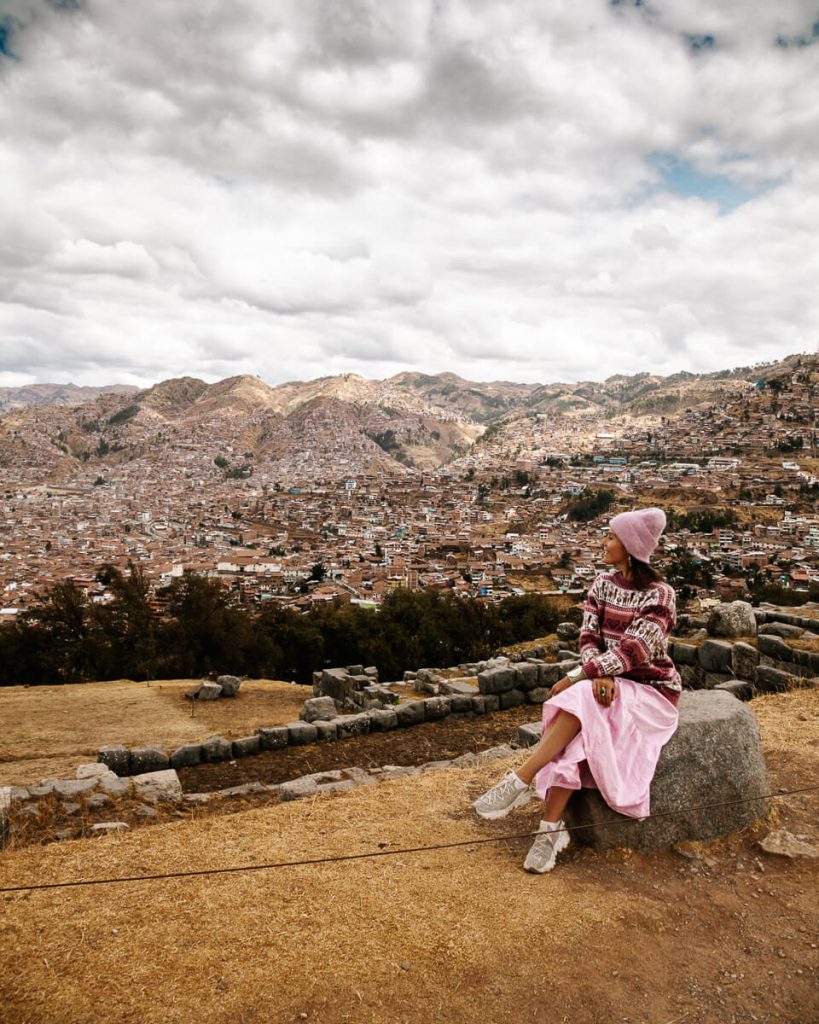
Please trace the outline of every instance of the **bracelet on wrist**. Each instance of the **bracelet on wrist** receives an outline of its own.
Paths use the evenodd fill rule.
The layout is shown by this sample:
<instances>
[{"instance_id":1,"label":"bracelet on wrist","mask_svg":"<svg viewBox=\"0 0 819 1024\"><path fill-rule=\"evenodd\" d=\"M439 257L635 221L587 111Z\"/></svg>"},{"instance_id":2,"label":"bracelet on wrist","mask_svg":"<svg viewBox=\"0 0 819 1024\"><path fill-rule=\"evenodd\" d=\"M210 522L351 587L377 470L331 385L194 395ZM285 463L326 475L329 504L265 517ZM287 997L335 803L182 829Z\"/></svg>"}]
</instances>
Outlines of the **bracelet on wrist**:
<instances>
[{"instance_id":1,"label":"bracelet on wrist","mask_svg":"<svg viewBox=\"0 0 819 1024\"><path fill-rule=\"evenodd\" d=\"M566 672L566 676L572 684L576 683L583 679L587 678L584 667L580 665Z\"/></svg>"}]
</instances>

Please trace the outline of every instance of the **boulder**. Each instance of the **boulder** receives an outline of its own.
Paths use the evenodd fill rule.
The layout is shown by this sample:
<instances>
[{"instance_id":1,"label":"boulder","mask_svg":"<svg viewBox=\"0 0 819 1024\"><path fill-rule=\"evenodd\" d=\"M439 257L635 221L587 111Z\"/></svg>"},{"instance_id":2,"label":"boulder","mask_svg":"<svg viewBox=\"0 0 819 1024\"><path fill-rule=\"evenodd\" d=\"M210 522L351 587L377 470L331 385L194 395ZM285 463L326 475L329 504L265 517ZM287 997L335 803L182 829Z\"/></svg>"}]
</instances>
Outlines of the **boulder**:
<instances>
[{"instance_id":1,"label":"boulder","mask_svg":"<svg viewBox=\"0 0 819 1024\"><path fill-rule=\"evenodd\" d=\"M170 756L170 767L176 769L184 767L196 766L202 761L202 749L200 744L186 744L174 750Z\"/></svg>"},{"instance_id":2,"label":"boulder","mask_svg":"<svg viewBox=\"0 0 819 1024\"><path fill-rule=\"evenodd\" d=\"M515 666L515 678L514 689L521 690L527 692L538 687L540 679L540 667L537 663L527 662L522 662Z\"/></svg>"},{"instance_id":3,"label":"boulder","mask_svg":"<svg viewBox=\"0 0 819 1024\"><path fill-rule=\"evenodd\" d=\"M794 685L794 679L789 673L770 667L760 665L755 669L754 680L757 689L762 692L788 692Z\"/></svg>"},{"instance_id":4,"label":"boulder","mask_svg":"<svg viewBox=\"0 0 819 1024\"><path fill-rule=\"evenodd\" d=\"M217 700L222 694L222 688L218 684L210 682L205 682L186 692L185 696L189 699L194 699L202 701L209 700Z\"/></svg>"},{"instance_id":5,"label":"boulder","mask_svg":"<svg viewBox=\"0 0 819 1024\"><path fill-rule=\"evenodd\" d=\"M339 701L343 701L354 692L355 687L345 668L333 668L322 671L320 686L323 693L330 696Z\"/></svg>"},{"instance_id":6,"label":"boulder","mask_svg":"<svg viewBox=\"0 0 819 1024\"><path fill-rule=\"evenodd\" d=\"M130 752L125 746L117 744L112 744L101 747L98 752L98 761L119 776L126 776L130 774Z\"/></svg>"},{"instance_id":7,"label":"boulder","mask_svg":"<svg viewBox=\"0 0 819 1024\"><path fill-rule=\"evenodd\" d=\"M300 717L306 722L311 723L318 721L328 721L336 717L337 711L334 699L330 696L324 696L306 700Z\"/></svg>"},{"instance_id":8,"label":"boulder","mask_svg":"<svg viewBox=\"0 0 819 1024\"><path fill-rule=\"evenodd\" d=\"M753 607L747 602L738 600L733 602L723 603L715 607L708 618L707 627L709 634L716 637L725 637L729 638L749 636L755 636L757 632L757 625Z\"/></svg>"},{"instance_id":9,"label":"boulder","mask_svg":"<svg viewBox=\"0 0 819 1024\"><path fill-rule=\"evenodd\" d=\"M392 709L373 709L368 712L370 720L370 732L388 731L397 728L398 724L398 717L396 711Z\"/></svg>"},{"instance_id":10,"label":"boulder","mask_svg":"<svg viewBox=\"0 0 819 1024\"><path fill-rule=\"evenodd\" d=\"M707 639L698 649L698 665L707 672L730 673L732 661L732 645L722 640Z\"/></svg>"},{"instance_id":11,"label":"boulder","mask_svg":"<svg viewBox=\"0 0 819 1024\"><path fill-rule=\"evenodd\" d=\"M170 770L156 771L133 776L133 781L136 796L142 800L146 800L152 803L163 801L182 802L182 789L176 770Z\"/></svg>"},{"instance_id":12,"label":"boulder","mask_svg":"<svg viewBox=\"0 0 819 1024\"><path fill-rule=\"evenodd\" d=\"M167 770L169 766L169 758L167 753L162 747L153 745L144 747L135 748L131 749L131 773L136 776L141 774Z\"/></svg>"},{"instance_id":13,"label":"boulder","mask_svg":"<svg viewBox=\"0 0 819 1024\"><path fill-rule=\"evenodd\" d=\"M500 709L503 710L523 705L526 701L527 694L523 691L518 689L513 689L499 694Z\"/></svg>"},{"instance_id":14,"label":"boulder","mask_svg":"<svg viewBox=\"0 0 819 1024\"><path fill-rule=\"evenodd\" d=\"M753 680L755 671L759 661L759 652L749 644L738 642L733 645L732 653L731 668L734 676L739 679L746 680Z\"/></svg>"},{"instance_id":15,"label":"boulder","mask_svg":"<svg viewBox=\"0 0 819 1024\"><path fill-rule=\"evenodd\" d=\"M695 665L697 661L697 647L693 645L678 641L674 641L669 646L669 654L671 658L677 666L684 665Z\"/></svg>"},{"instance_id":16,"label":"boulder","mask_svg":"<svg viewBox=\"0 0 819 1024\"><path fill-rule=\"evenodd\" d=\"M398 725L402 727L416 724L425 721L425 716L424 701L415 701L397 705L395 709Z\"/></svg>"},{"instance_id":17,"label":"boulder","mask_svg":"<svg viewBox=\"0 0 819 1024\"><path fill-rule=\"evenodd\" d=\"M232 756L232 744L227 740L220 736L212 736L205 740L201 745L201 761L204 763L211 763L230 760Z\"/></svg>"},{"instance_id":18,"label":"boulder","mask_svg":"<svg viewBox=\"0 0 819 1024\"><path fill-rule=\"evenodd\" d=\"M575 640L579 638L580 630L579 626L570 622L562 622L557 625L556 630L557 637L562 640Z\"/></svg>"},{"instance_id":19,"label":"boulder","mask_svg":"<svg viewBox=\"0 0 819 1024\"><path fill-rule=\"evenodd\" d=\"M274 726L270 727L261 727L256 730L260 738L260 745L262 750L270 750L283 748L287 746L289 738L288 734L288 730L286 726Z\"/></svg>"},{"instance_id":20,"label":"boulder","mask_svg":"<svg viewBox=\"0 0 819 1024\"><path fill-rule=\"evenodd\" d=\"M578 843L600 849L624 846L642 850L658 850L686 840L708 840L734 832L769 814L768 781L760 743L758 723L750 708L728 693L717 691L683 692L679 706L680 715L678 730L663 750L651 787L651 817L639 822L611 811L597 790L584 789L573 795L565 814L567 826L587 825L573 836Z\"/></svg>"},{"instance_id":21,"label":"boulder","mask_svg":"<svg viewBox=\"0 0 819 1024\"><path fill-rule=\"evenodd\" d=\"M255 734L251 736L237 738L232 743L232 754L233 758L257 755L260 751L260 740L259 735Z\"/></svg>"},{"instance_id":22,"label":"boulder","mask_svg":"<svg viewBox=\"0 0 819 1024\"><path fill-rule=\"evenodd\" d=\"M79 765L76 770L75 775L77 779L85 779L92 778L99 779L105 776L112 771L104 764L98 763L84 763Z\"/></svg>"},{"instance_id":23,"label":"boulder","mask_svg":"<svg viewBox=\"0 0 819 1024\"><path fill-rule=\"evenodd\" d=\"M805 631L802 627L779 622L774 622L770 623L765 623L758 626L758 635L774 635L783 638L799 638Z\"/></svg>"},{"instance_id":24,"label":"boulder","mask_svg":"<svg viewBox=\"0 0 819 1024\"><path fill-rule=\"evenodd\" d=\"M302 745L315 742L317 738L317 729L310 723L300 721L287 724L288 741L289 745Z\"/></svg>"},{"instance_id":25,"label":"boulder","mask_svg":"<svg viewBox=\"0 0 819 1024\"><path fill-rule=\"evenodd\" d=\"M425 701L425 719L429 721L443 718L447 716L451 713L451 699L447 696L438 696Z\"/></svg>"},{"instance_id":26,"label":"boulder","mask_svg":"<svg viewBox=\"0 0 819 1024\"><path fill-rule=\"evenodd\" d=\"M512 689L515 685L515 668L507 665L487 669L478 674L477 679L479 689L482 694L497 694Z\"/></svg>"},{"instance_id":27,"label":"boulder","mask_svg":"<svg viewBox=\"0 0 819 1024\"><path fill-rule=\"evenodd\" d=\"M335 720L329 721L316 720L315 722L311 723L316 730L316 742L328 742L338 739L338 730Z\"/></svg>"},{"instance_id":28,"label":"boulder","mask_svg":"<svg viewBox=\"0 0 819 1024\"><path fill-rule=\"evenodd\" d=\"M232 697L236 696L242 683L242 678L232 675L222 675L217 678L216 682L221 688L221 695L225 697Z\"/></svg>"},{"instance_id":29,"label":"boulder","mask_svg":"<svg viewBox=\"0 0 819 1024\"><path fill-rule=\"evenodd\" d=\"M339 716L335 721L337 728L337 735L338 739L344 739L367 734L370 730L371 726L371 719L369 713L350 714L352 715Z\"/></svg>"},{"instance_id":30,"label":"boulder","mask_svg":"<svg viewBox=\"0 0 819 1024\"><path fill-rule=\"evenodd\" d=\"M524 723L518 727L517 734L517 743L524 747L536 745L539 741L541 736L542 726L541 722Z\"/></svg>"}]
</instances>

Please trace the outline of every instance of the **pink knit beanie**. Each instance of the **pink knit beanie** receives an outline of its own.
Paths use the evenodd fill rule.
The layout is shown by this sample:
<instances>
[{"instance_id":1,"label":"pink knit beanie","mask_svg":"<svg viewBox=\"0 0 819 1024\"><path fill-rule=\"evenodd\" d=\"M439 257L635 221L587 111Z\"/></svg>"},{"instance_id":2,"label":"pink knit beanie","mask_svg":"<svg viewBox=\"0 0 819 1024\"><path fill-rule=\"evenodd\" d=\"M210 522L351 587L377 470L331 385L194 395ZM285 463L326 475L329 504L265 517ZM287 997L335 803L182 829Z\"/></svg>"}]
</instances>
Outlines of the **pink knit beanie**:
<instances>
[{"instance_id":1,"label":"pink knit beanie","mask_svg":"<svg viewBox=\"0 0 819 1024\"><path fill-rule=\"evenodd\" d=\"M609 525L630 555L639 560L648 563L653 552L666 525L666 515L660 508L652 507L618 514L610 520Z\"/></svg>"}]
</instances>

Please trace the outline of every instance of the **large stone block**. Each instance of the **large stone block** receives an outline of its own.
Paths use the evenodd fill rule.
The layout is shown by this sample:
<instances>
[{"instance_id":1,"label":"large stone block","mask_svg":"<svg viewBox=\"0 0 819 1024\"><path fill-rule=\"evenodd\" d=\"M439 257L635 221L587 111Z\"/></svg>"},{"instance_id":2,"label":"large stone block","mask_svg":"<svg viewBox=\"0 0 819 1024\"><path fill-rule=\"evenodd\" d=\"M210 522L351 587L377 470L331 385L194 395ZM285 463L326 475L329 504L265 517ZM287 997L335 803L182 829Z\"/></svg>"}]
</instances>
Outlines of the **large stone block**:
<instances>
[{"instance_id":1,"label":"large stone block","mask_svg":"<svg viewBox=\"0 0 819 1024\"><path fill-rule=\"evenodd\" d=\"M425 719L429 721L440 719L448 716L451 712L451 699L447 696L437 696L429 699L425 701Z\"/></svg>"},{"instance_id":2,"label":"large stone block","mask_svg":"<svg viewBox=\"0 0 819 1024\"><path fill-rule=\"evenodd\" d=\"M316 742L327 742L336 740L338 737L337 725L335 720L329 721L315 720L312 724L317 731Z\"/></svg>"},{"instance_id":3,"label":"large stone block","mask_svg":"<svg viewBox=\"0 0 819 1024\"><path fill-rule=\"evenodd\" d=\"M760 635L757 642L758 650L761 654L767 655L779 661L787 661L792 660L793 650L786 642L777 636L769 635Z\"/></svg>"},{"instance_id":4,"label":"large stone block","mask_svg":"<svg viewBox=\"0 0 819 1024\"><path fill-rule=\"evenodd\" d=\"M400 704L395 709L398 725L402 727L417 724L425 720L424 701L414 701Z\"/></svg>"},{"instance_id":5,"label":"large stone block","mask_svg":"<svg viewBox=\"0 0 819 1024\"><path fill-rule=\"evenodd\" d=\"M273 726L269 727L261 727L256 730L260 738L260 746L263 751L285 748L288 744L289 738L287 726Z\"/></svg>"},{"instance_id":6,"label":"large stone block","mask_svg":"<svg viewBox=\"0 0 819 1024\"><path fill-rule=\"evenodd\" d=\"M256 755L260 752L260 740L259 735L255 734L251 736L238 738L232 742L232 754L234 758L237 758Z\"/></svg>"},{"instance_id":7,"label":"large stone block","mask_svg":"<svg viewBox=\"0 0 819 1024\"><path fill-rule=\"evenodd\" d=\"M209 701L216 700L222 696L222 687L216 683L208 682L204 682L187 692L185 696L190 699L195 699L201 701Z\"/></svg>"},{"instance_id":8,"label":"large stone block","mask_svg":"<svg viewBox=\"0 0 819 1024\"><path fill-rule=\"evenodd\" d=\"M520 746L531 746L537 744L540 740L542 728L542 724L539 720L538 722L526 723L519 726L517 733L517 741Z\"/></svg>"},{"instance_id":9,"label":"large stone block","mask_svg":"<svg viewBox=\"0 0 819 1024\"><path fill-rule=\"evenodd\" d=\"M127 776L131 774L130 769L130 751L125 746L117 744L112 744L101 747L98 752L98 761L106 766L119 776Z\"/></svg>"},{"instance_id":10,"label":"large stone block","mask_svg":"<svg viewBox=\"0 0 819 1024\"><path fill-rule=\"evenodd\" d=\"M315 742L317 738L317 730L312 724L300 721L287 724L288 740L289 745L302 745Z\"/></svg>"},{"instance_id":11,"label":"large stone block","mask_svg":"<svg viewBox=\"0 0 819 1024\"><path fill-rule=\"evenodd\" d=\"M233 697L237 695L242 683L242 679L234 675L222 675L217 678L216 682L222 689L222 696L227 697Z\"/></svg>"},{"instance_id":12,"label":"large stone block","mask_svg":"<svg viewBox=\"0 0 819 1024\"><path fill-rule=\"evenodd\" d=\"M323 693L330 696L339 701L343 701L354 692L355 687L346 670L341 668L333 668L322 671L320 687Z\"/></svg>"},{"instance_id":13,"label":"large stone block","mask_svg":"<svg viewBox=\"0 0 819 1024\"><path fill-rule=\"evenodd\" d=\"M205 740L201 745L201 750L202 754L201 759L203 763L213 763L223 761L230 760L232 756L232 743L221 736L212 736Z\"/></svg>"},{"instance_id":14,"label":"large stone block","mask_svg":"<svg viewBox=\"0 0 819 1024\"><path fill-rule=\"evenodd\" d=\"M487 669L477 675L478 688L482 694L497 694L512 689L515 685L515 669L509 665Z\"/></svg>"},{"instance_id":15,"label":"large stone block","mask_svg":"<svg viewBox=\"0 0 819 1024\"><path fill-rule=\"evenodd\" d=\"M611 811L597 790L584 789L573 795L565 816L567 826L588 825L573 835L578 843L600 849L624 846L644 850L658 850L684 840L706 840L729 834L767 815L769 808L767 775L761 748L757 719L747 706L728 693L718 691L684 692L679 703L679 728L662 752L651 788L651 817L639 822Z\"/></svg>"},{"instance_id":16,"label":"large stone block","mask_svg":"<svg viewBox=\"0 0 819 1024\"><path fill-rule=\"evenodd\" d=\"M389 731L398 727L398 717L395 709L373 709L368 712L371 721L370 728L371 732Z\"/></svg>"},{"instance_id":17,"label":"large stone block","mask_svg":"<svg viewBox=\"0 0 819 1024\"><path fill-rule=\"evenodd\" d=\"M134 776L141 774L169 770L169 758L167 752L161 746L148 746L131 749L131 772Z\"/></svg>"},{"instance_id":18,"label":"large stone block","mask_svg":"<svg viewBox=\"0 0 819 1024\"><path fill-rule=\"evenodd\" d=\"M739 679L746 680L753 680L755 671L759 661L759 652L752 646L742 642L738 642L733 645L731 663L733 675Z\"/></svg>"},{"instance_id":19,"label":"large stone block","mask_svg":"<svg viewBox=\"0 0 819 1024\"><path fill-rule=\"evenodd\" d=\"M134 776L133 781L137 798L151 802L167 801L182 802L182 789L176 770L169 769L141 774Z\"/></svg>"},{"instance_id":20,"label":"large stone block","mask_svg":"<svg viewBox=\"0 0 819 1024\"><path fill-rule=\"evenodd\" d=\"M697 661L697 647L693 645L677 641L669 644L669 655L677 666L686 665L695 665Z\"/></svg>"},{"instance_id":21,"label":"large stone block","mask_svg":"<svg viewBox=\"0 0 819 1024\"><path fill-rule=\"evenodd\" d=\"M770 667L759 665L755 671L754 680L757 689L763 692L786 692L791 689L794 684L793 678L789 673Z\"/></svg>"},{"instance_id":22,"label":"large stone block","mask_svg":"<svg viewBox=\"0 0 819 1024\"><path fill-rule=\"evenodd\" d=\"M500 706L501 710L505 710L509 708L520 706L526 703L526 693L518 689L513 689L499 694Z\"/></svg>"},{"instance_id":23,"label":"large stone block","mask_svg":"<svg viewBox=\"0 0 819 1024\"><path fill-rule=\"evenodd\" d=\"M300 716L308 723L312 723L319 720L324 721L328 721L336 717L337 711L334 699L330 696L324 696L309 699L304 702L303 710Z\"/></svg>"},{"instance_id":24,"label":"large stone block","mask_svg":"<svg viewBox=\"0 0 819 1024\"><path fill-rule=\"evenodd\" d=\"M370 731L371 725L371 719L369 713L362 713L350 715L339 716L335 721L338 739L344 739L366 734Z\"/></svg>"},{"instance_id":25,"label":"large stone block","mask_svg":"<svg viewBox=\"0 0 819 1024\"><path fill-rule=\"evenodd\" d=\"M559 661L559 662L547 664L542 664L538 666L539 674L539 686L552 686L566 675L569 670L578 663L575 661Z\"/></svg>"},{"instance_id":26,"label":"large stone block","mask_svg":"<svg viewBox=\"0 0 819 1024\"><path fill-rule=\"evenodd\" d=\"M515 679L514 688L526 692L538 687L540 680L540 667L537 663L523 662L515 666Z\"/></svg>"},{"instance_id":27,"label":"large stone block","mask_svg":"<svg viewBox=\"0 0 819 1024\"><path fill-rule=\"evenodd\" d=\"M730 673L732 660L732 645L724 641L709 639L703 642L698 651L698 663L706 672Z\"/></svg>"},{"instance_id":28,"label":"large stone block","mask_svg":"<svg viewBox=\"0 0 819 1024\"><path fill-rule=\"evenodd\" d=\"M174 769L198 765L201 761L202 757L202 752L201 745L197 744L188 744L175 749L171 754L169 759L170 767Z\"/></svg>"},{"instance_id":29,"label":"large stone block","mask_svg":"<svg viewBox=\"0 0 819 1024\"><path fill-rule=\"evenodd\" d=\"M708 618L707 627L709 634L716 637L726 637L730 638L748 636L755 636L757 632L757 625L753 607L747 602L739 600L721 604L714 608Z\"/></svg>"}]
</instances>

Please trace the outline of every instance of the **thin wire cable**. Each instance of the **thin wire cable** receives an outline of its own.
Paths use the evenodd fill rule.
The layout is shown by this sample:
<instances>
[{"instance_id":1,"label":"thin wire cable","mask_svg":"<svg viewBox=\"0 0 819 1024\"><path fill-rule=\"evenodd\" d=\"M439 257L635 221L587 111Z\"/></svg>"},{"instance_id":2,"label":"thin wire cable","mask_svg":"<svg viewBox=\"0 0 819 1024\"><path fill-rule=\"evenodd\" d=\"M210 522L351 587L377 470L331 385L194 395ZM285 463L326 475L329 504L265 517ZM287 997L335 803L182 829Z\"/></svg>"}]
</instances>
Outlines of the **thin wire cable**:
<instances>
[{"instance_id":1,"label":"thin wire cable","mask_svg":"<svg viewBox=\"0 0 819 1024\"><path fill-rule=\"evenodd\" d=\"M135 876L126 876L18 886L0 888L0 893L27 892L76 887L165 880L179 878L196 877L327 864L391 856L397 856L505 841L536 836L538 831L530 831L423 846L391 850L383 849L355 854L345 854L327 857L249 865L184 871ZM669 817L676 817L686 813L802 794L819 790L819 784L795 790L764 794L752 797L694 806L670 812L662 812L650 816L652 820ZM637 824L646 819L639 819L624 817L603 822L565 827L553 831L572 833L591 828L608 827L612 825Z\"/></svg>"}]
</instances>

